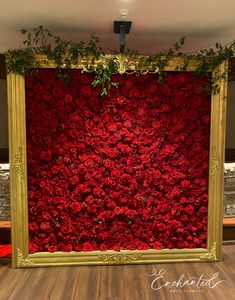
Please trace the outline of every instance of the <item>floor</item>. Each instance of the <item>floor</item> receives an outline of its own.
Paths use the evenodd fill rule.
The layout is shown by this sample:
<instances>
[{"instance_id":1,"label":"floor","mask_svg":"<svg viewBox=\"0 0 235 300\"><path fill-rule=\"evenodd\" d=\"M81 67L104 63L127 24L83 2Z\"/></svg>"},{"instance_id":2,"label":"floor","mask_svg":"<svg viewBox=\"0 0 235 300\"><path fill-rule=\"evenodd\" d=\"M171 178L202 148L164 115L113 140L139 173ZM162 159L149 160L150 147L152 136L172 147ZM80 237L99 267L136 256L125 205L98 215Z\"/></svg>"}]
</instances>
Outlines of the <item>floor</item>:
<instances>
[{"instance_id":1,"label":"floor","mask_svg":"<svg viewBox=\"0 0 235 300\"><path fill-rule=\"evenodd\" d=\"M10 259L0 259L0 300L43 300L47 299L58 300L145 300L192 299L231 300L235 299L235 245L227 245L223 247L224 257L223 262L182 263L139 265L107 266L57 267L22 269L11 269ZM178 287L174 287L174 281L178 282Z\"/></svg>"}]
</instances>

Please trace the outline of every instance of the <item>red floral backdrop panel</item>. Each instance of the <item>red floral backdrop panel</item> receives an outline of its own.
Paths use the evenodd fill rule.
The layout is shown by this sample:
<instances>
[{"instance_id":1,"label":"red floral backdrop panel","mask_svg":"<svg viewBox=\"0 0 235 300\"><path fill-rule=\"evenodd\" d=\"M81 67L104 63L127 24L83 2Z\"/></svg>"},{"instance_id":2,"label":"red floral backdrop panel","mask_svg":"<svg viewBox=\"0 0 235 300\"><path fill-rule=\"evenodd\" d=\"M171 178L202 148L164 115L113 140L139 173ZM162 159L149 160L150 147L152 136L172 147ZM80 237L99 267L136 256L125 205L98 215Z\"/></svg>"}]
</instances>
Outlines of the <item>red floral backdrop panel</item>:
<instances>
[{"instance_id":1,"label":"red floral backdrop panel","mask_svg":"<svg viewBox=\"0 0 235 300\"><path fill-rule=\"evenodd\" d=\"M94 74L83 74L78 70L72 71L72 84L66 85L57 78L57 71L53 69L40 69L37 75L27 75L26 80L27 150L28 178L29 248L31 253L35 252L115 250L128 249L133 250L185 248L206 248L207 231L208 181L210 116L211 97L204 92L208 79L196 76L191 72L167 72L163 86L159 83L155 75L118 75L113 79L119 83L119 88L113 87L107 97L100 97L100 89L91 87Z\"/></svg>"}]
</instances>

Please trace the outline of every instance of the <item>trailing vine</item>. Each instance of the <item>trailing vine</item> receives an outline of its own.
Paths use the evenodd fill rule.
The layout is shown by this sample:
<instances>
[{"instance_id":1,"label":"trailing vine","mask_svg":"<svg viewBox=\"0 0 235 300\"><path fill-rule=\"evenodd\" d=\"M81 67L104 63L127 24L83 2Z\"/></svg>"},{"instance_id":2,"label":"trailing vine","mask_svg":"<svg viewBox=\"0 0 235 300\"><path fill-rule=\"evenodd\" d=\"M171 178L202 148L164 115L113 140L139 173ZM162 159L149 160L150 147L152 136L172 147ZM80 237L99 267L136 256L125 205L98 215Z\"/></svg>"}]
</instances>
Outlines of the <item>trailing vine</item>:
<instances>
[{"instance_id":1,"label":"trailing vine","mask_svg":"<svg viewBox=\"0 0 235 300\"><path fill-rule=\"evenodd\" d=\"M98 46L99 40L96 36L92 35L89 42L86 45L83 41L77 42L63 40L59 37L53 34L41 25L30 32L24 29L20 31L25 37L23 44L24 48L9 50L5 53L6 55L7 71L13 73L24 75L28 72L36 71L40 67L40 63L36 58L37 55L42 54L46 55L48 59L54 61L55 65L59 72L59 78L64 79L66 83L70 83L70 73L72 69L79 65L80 61L85 58L89 58L89 62L84 66L83 71L95 73L95 78L92 84L94 86L101 85L101 96L107 95L112 85L117 87L117 83L112 81L112 75L119 72L117 63L112 56L106 58L105 62L99 59L106 57L100 46ZM171 59L178 56L182 57L184 65L176 66L175 70L180 71L186 70L191 59L198 61L198 65L196 72L199 76L203 76L215 70L223 61L231 59L235 53L235 41L225 46L219 43L215 44L214 48L202 49L193 53L182 53L181 50L186 41L186 37L182 37L175 44L175 45L164 52L159 52L149 56L140 56L138 52L133 50L127 50L122 56L127 57L136 58L135 68L134 73L140 70L144 73L152 72L157 73L158 79L162 80L164 76L164 70L168 65ZM211 79L211 88L214 93L219 93L219 85L216 83L222 78L226 78L226 73L216 75Z\"/></svg>"}]
</instances>

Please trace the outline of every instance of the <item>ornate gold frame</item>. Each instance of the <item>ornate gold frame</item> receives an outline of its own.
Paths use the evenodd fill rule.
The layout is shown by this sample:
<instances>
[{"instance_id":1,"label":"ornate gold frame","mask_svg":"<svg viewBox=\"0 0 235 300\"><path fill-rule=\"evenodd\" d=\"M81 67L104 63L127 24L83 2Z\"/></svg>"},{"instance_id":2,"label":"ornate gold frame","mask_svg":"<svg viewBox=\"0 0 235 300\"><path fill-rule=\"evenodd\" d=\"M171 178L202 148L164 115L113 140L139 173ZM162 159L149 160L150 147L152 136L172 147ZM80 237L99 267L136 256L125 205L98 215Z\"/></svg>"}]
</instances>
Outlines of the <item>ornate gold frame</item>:
<instances>
[{"instance_id":1,"label":"ornate gold frame","mask_svg":"<svg viewBox=\"0 0 235 300\"><path fill-rule=\"evenodd\" d=\"M164 262L183 262L217 261L222 259L222 223L223 201L223 171L225 136L226 112L226 103L227 83L225 79L221 79L218 83L220 87L220 91L217 95L212 95L211 116L210 147L209 182L208 230L207 245L207 249L198 248L192 249L136 250L137 251L125 250L118 252L110 250L106 251L80 252L54 252L56 253L42 252L29 254L28 245L28 221L27 198L27 172L26 149L26 127L25 104L25 81L24 77L12 73L7 75L8 89L9 138L10 158L10 168L11 172L10 179L11 201L12 235L12 264L13 268L28 267L47 266L70 265L81 265L134 264ZM118 72L122 74L127 71L131 73L136 71L136 61L138 58L133 59L118 55L114 57L118 66ZM43 56L37 56L41 68L55 68L55 64ZM176 66L183 66L183 61L180 57L171 60L165 71L174 71ZM223 62L213 73L212 77L227 71L227 62ZM85 72L90 60L86 59L80 62L75 68L83 69ZM197 66L197 61L191 61L187 67L187 71L195 71ZM105 63L106 59L111 56L102 57L102 63ZM147 70L138 70L143 74Z\"/></svg>"}]
</instances>

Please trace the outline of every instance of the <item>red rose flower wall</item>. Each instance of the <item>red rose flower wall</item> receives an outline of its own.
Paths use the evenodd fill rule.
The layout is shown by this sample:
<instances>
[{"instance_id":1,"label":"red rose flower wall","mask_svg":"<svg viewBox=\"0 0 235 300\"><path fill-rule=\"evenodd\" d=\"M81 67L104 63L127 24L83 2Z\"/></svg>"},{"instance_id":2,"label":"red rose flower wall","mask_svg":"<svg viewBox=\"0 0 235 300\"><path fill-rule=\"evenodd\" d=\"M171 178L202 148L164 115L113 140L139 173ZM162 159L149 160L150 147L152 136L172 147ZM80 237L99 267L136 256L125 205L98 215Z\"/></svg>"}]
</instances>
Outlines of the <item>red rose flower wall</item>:
<instances>
[{"instance_id":1,"label":"red rose flower wall","mask_svg":"<svg viewBox=\"0 0 235 300\"><path fill-rule=\"evenodd\" d=\"M30 252L117 250L125 249L136 250L171 248L206 248L207 231L208 181L210 118L210 95L203 93L208 79L196 77L192 72L167 72L164 85L159 84L155 75L118 75L113 79L120 83L118 88L112 88L108 97L100 97L100 90L91 86L94 76L90 74L83 74L78 70L72 71L72 84L66 86L62 81L57 79L57 71L53 69L40 69L38 74L26 76L27 153L28 173L28 196Z\"/></svg>"}]
</instances>

